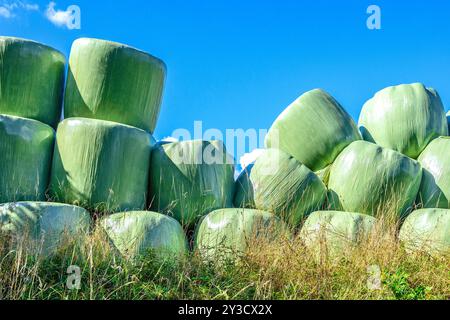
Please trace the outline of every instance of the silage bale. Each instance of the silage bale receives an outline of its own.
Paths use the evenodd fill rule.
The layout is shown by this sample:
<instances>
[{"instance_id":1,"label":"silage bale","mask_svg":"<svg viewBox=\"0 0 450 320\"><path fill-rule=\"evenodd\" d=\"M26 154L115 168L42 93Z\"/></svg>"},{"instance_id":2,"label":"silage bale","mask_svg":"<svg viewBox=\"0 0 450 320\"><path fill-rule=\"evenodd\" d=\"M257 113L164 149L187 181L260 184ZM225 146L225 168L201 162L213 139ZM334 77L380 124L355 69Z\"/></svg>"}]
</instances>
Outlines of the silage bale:
<instances>
[{"instance_id":1,"label":"silage bale","mask_svg":"<svg viewBox=\"0 0 450 320\"><path fill-rule=\"evenodd\" d=\"M311 212L319 209L325 200L326 192L326 188L322 181L312 171L288 154L278 149L265 149L253 165L246 168L240 175L236 181L234 203L235 207L239 207L254 208L271 212L281 217L292 226L298 225L303 217Z\"/></svg>"},{"instance_id":2,"label":"silage bale","mask_svg":"<svg viewBox=\"0 0 450 320\"><path fill-rule=\"evenodd\" d=\"M131 211L127 212L116 213L106 217L101 220L101 225L115 249L117 249L124 257L134 259L144 256L150 252L161 258L169 258L167 259L179 258L186 254L188 246L184 231L180 224L174 219L166 215L149 211Z\"/></svg>"},{"instance_id":3,"label":"silage bale","mask_svg":"<svg viewBox=\"0 0 450 320\"><path fill-rule=\"evenodd\" d=\"M145 208L147 191L150 159L153 138L149 133L137 128L108 121L80 118L70 118L63 121L58 125L50 186L50 195L54 200L66 203L75 204L94 210L112 212L131 210L141 210Z\"/></svg>"},{"instance_id":4,"label":"silage bale","mask_svg":"<svg viewBox=\"0 0 450 320\"><path fill-rule=\"evenodd\" d=\"M448 135L448 127L442 102L437 92L431 88L426 88L423 84L417 83L412 84L405 84L386 88L380 91L363 106L359 120L359 126L364 139L368 141L376 143L383 147L393 149L410 157L416 159L429 142L442 135Z\"/></svg>"},{"instance_id":5,"label":"silage bale","mask_svg":"<svg viewBox=\"0 0 450 320\"><path fill-rule=\"evenodd\" d=\"M61 111L61 105L64 81L65 58L62 53L48 46L29 40L11 37L6 37L0 36L0 113L38 120L55 128L60 119Z\"/></svg>"},{"instance_id":6,"label":"silage bale","mask_svg":"<svg viewBox=\"0 0 450 320\"><path fill-rule=\"evenodd\" d=\"M288 230L283 222L274 215L268 212L252 209L246 209L230 208L216 210L205 216L197 228L194 237L194 247L204 259L218 262L222 262L228 260L233 260L243 255L250 245L257 243L257 241L272 241L278 237L289 236Z\"/></svg>"},{"instance_id":7,"label":"silage bale","mask_svg":"<svg viewBox=\"0 0 450 320\"><path fill-rule=\"evenodd\" d=\"M319 89L315 89L304 94L297 99L280 114L273 124L268 133L265 141L266 147L280 149L290 154L313 171L317 171L332 163L337 156L347 145L356 140L360 140L361 137L357 127L353 120L335 99L327 93Z\"/></svg>"},{"instance_id":8,"label":"silage bale","mask_svg":"<svg viewBox=\"0 0 450 320\"><path fill-rule=\"evenodd\" d=\"M306 220L300 232L300 237L304 242L307 247L319 253L327 253L331 256L335 256L346 253L348 248L352 248L368 237L377 219L369 215L351 212L333 211L317 211L312 213Z\"/></svg>"},{"instance_id":9,"label":"silage bale","mask_svg":"<svg viewBox=\"0 0 450 320\"><path fill-rule=\"evenodd\" d=\"M441 208L449 208L450 192L450 137L439 137L431 142L418 158L419 163L422 165L424 172L419 192L417 201L422 204L424 208L432 208L436 207Z\"/></svg>"},{"instance_id":10,"label":"silage bale","mask_svg":"<svg viewBox=\"0 0 450 320\"><path fill-rule=\"evenodd\" d=\"M328 187L332 193L336 195L343 210L351 212L358 212L370 215L375 215L383 213L401 217L412 207L420 186L422 174L422 168L418 162L390 149L387 149L366 141L357 141L348 146L337 158L331 168Z\"/></svg>"},{"instance_id":11,"label":"silage bale","mask_svg":"<svg viewBox=\"0 0 450 320\"><path fill-rule=\"evenodd\" d=\"M88 234L90 226L90 217L89 212L82 208L66 204L45 202L17 202L15 203L0 204L0 229L3 234L10 235L13 240L13 245L16 249L25 244L26 244L29 253L42 253L45 255L52 253L66 244L74 244Z\"/></svg>"},{"instance_id":12,"label":"silage bale","mask_svg":"<svg viewBox=\"0 0 450 320\"><path fill-rule=\"evenodd\" d=\"M417 252L419 251L426 252L432 255L446 255L450 254L450 210L446 209L431 208L429 209L422 209L412 212L406 219L401 227L399 237L409 252Z\"/></svg>"},{"instance_id":13,"label":"silage bale","mask_svg":"<svg viewBox=\"0 0 450 320\"><path fill-rule=\"evenodd\" d=\"M211 141L193 140L160 144L153 150L152 155L150 173L150 196L151 206L154 211L162 212L174 217L184 225L192 225L198 218L211 211L220 208L232 207L234 184L234 160L226 152L224 144L220 141Z\"/></svg>"},{"instance_id":14,"label":"silage bale","mask_svg":"<svg viewBox=\"0 0 450 320\"><path fill-rule=\"evenodd\" d=\"M47 188L51 165L55 132L50 126L35 120L12 116L4 115L0 115L0 162L1 166L0 173L0 203L16 201L35 200L45 200L45 192Z\"/></svg>"},{"instance_id":15,"label":"silage bale","mask_svg":"<svg viewBox=\"0 0 450 320\"><path fill-rule=\"evenodd\" d=\"M64 102L64 110L65 118L74 117L92 118L117 122L140 128L153 133L159 113L166 70L166 66L163 61L144 52L123 44L98 39L80 38L73 42L69 60L69 67Z\"/></svg>"}]
</instances>

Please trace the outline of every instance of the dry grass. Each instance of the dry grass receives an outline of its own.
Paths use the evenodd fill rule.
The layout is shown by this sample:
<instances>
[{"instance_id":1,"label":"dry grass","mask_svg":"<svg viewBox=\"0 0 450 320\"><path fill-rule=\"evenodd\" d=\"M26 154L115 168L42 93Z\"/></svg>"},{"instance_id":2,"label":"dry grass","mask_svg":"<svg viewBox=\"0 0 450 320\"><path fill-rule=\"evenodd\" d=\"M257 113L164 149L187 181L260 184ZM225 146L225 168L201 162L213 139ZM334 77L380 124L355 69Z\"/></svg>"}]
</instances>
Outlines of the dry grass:
<instances>
[{"instance_id":1,"label":"dry grass","mask_svg":"<svg viewBox=\"0 0 450 320\"><path fill-rule=\"evenodd\" d=\"M237 261L230 261L218 267L212 264L203 262L195 251L182 261L158 261L152 252L136 262L126 261L116 255L101 232L95 231L85 236L80 245L67 238L57 252L50 256L28 251L28 247L21 246L11 251L8 239L0 239L0 299L7 299L450 299L450 257L432 257L424 253L408 254L397 240L398 223L388 214L380 216L377 224L369 236L357 246L350 245L337 256L330 256L324 245L309 249L297 235L292 238L281 237L269 242L263 239L250 239L249 248ZM77 265L81 271L81 286L79 290L68 289L66 283L68 277L67 268L71 265ZM380 286L376 289L368 287L368 282L377 284L372 280L374 271L380 270Z\"/></svg>"}]
</instances>

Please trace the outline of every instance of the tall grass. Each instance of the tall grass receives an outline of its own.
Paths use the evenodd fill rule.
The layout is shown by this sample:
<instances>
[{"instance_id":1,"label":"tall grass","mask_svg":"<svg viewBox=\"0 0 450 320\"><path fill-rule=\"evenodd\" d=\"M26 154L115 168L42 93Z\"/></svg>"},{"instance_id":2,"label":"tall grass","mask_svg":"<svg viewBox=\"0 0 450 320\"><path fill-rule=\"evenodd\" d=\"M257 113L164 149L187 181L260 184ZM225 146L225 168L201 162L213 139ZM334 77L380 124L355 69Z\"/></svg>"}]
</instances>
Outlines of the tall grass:
<instances>
[{"instance_id":1,"label":"tall grass","mask_svg":"<svg viewBox=\"0 0 450 320\"><path fill-rule=\"evenodd\" d=\"M202 260L197 252L192 252L181 261L158 260L152 251L140 259L133 261L122 259L109 244L103 233L98 229L83 236L82 242L65 239L57 251L51 255L43 255L38 252L29 250L26 244L11 247L8 238L0 239L0 299L7 299L450 299L450 258L446 256L432 257L423 252L407 253L397 239L398 223L389 212L378 214L378 221L369 236L357 245L351 244L337 256L328 254L325 246L320 246L319 255L316 247L307 247L299 236L289 237L282 236L268 241L263 238L249 238L248 248L237 260L222 262L220 266ZM69 276L66 269L73 264L81 269L81 285L79 289L69 289L66 282ZM379 271L380 285L374 287L370 285L374 275L372 270Z\"/></svg>"}]
</instances>

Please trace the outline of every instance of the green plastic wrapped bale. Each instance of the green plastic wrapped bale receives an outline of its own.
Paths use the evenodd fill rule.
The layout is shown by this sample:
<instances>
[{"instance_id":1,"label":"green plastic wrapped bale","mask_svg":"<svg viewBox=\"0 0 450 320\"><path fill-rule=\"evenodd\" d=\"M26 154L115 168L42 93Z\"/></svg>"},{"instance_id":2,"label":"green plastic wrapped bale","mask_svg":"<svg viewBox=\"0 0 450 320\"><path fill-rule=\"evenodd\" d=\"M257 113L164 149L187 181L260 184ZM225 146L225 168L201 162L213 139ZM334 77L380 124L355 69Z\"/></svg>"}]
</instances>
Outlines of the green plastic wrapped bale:
<instances>
[{"instance_id":1,"label":"green plastic wrapped bale","mask_svg":"<svg viewBox=\"0 0 450 320\"><path fill-rule=\"evenodd\" d=\"M100 211L113 212L144 209L146 204L150 158L153 139L150 134L140 129L108 121L80 118L71 118L63 121L58 125L50 186L50 194L54 200L66 203L75 204L91 209Z\"/></svg>"},{"instance_id":2,"label":"green plastic wrapped bale","mask_svg":"<svg viewBox=\"0 0 450 320\"><path fill-rule=\"evenodd\" d=\"M62 53L42 44L29 40L10 37L0 37L0 113L33 119L40 121L49 125L55 128L60 118L62 97L64 85L65 59Z\"/></svg>"},{"instance_id":3,"label":"green plastic wrapped bale","mask_svg":"<svg viewBox=\"0 0 450 320\"><path fill-rule=\"evenodd\" d=\"M240 175L236 181L234 203L235 207L246 208L254 208L271 212L281 217L292 226L297 226L305 215L313 211L320 209L325 199L326 193L326 188L322 181L312 171L288 154L278 149L265 149L253 165L246 168Z\"/></svg>"},{"instance_id":4,"label":"green plastic wrapped bale","mask_svg":"<svg viewBox=\"0 0 450 320\"><path fill-rule=\"evenodd\" d=\"M14 203L0 204L0 229L3 234L8 234L12 236L13 242L16 247L24 244L28 245L29 252L36 252L45 254L45 255L53 252L65 244L74 244L88 234L90 226L90 217L89 212L82 208L65 204L45 202L18 202Z\"/></svg>"},{"instance_id":5,"label":"green plastic wrapped bale","mask_svg":"<svg viewBox=\"0 0 450 320\"><path fill-rule=\"evenodd\" d=\"M407 250L411 252L427 252L432 255L450 255L450 210L433 208L434 209L422 209L412 212L405 220L400 230L399 238L404 244Z\"/></svg>"},{"instance_id":6,"label":"green plastic wrapped bale","mask_svg":"<svg viewBox=\"0 0 450 320\"><path fill-rule=\"evenodd\" d=\"M118 43L96 39L80 38L73 42L69 60L69 68L64 101L64 108L65 118L74 117L84 117L112 121L140 128L152 133L155 127L159 113L166 70L165 64L161 60L134 48Z\"/></svg>"},{"instance_id":7,"label":"green plastic wrapped bale","mask_svg":"<svg viewBox=\"0 0 450 320\"><path fill-rule=\"evenodd\" d=\"M327 93L319 89L315 89L302 95L283 111L275 121L267 134L265 142L266 147L280 149L290 154L313 171L317 171L332 163L339 153L348 145L353 141L362 139L356 125L352 119L336 100Z\"/></svg>"},{"instance_id":8,"label":"green plastic wrapped bale","mask_svg":"<svg viewBox=\"0 0 450 320\"><path fill-rule=\"evenodd\" d=\"M312 213L306 220L300 232L300 236L306 246L319 252L324 252L321 250L326 250L326 252L332 256L346 253L349 248L353 247L368 237L377 220L371 216L363 214L350 212L332 211L317 211Z\"/></svg>"},{"instance_id":9,"label":"green plastic wrapped bale","mask_svg":"<svg viewBox=\"0 0 450 320\"><path fill-rule=\"evenodd\" d=\"M204 259L217 261L232 260L244 254L249 245L255 244L258 241L270 241L285 235L289 236L288 230L282 221L272 214L268 212L251 209L231 209L221 209L213 211L203 218L196 230L194 237L194 247Z\"/></svg>"},{"instance_id":10,"label":"green plastic wrapped bale","mask_svg":"<svg viewBox=\"0 0 450 320\"><path fill-rule=\"evenodd\" d=\"M448 135L448 128L444 110L441 100L437 92L431 88L427 88L422 84L416 83L389 87L384 89L375 94L373 98L366 102L362 109L359 121L360 130L365 140L376 143L383 147L395 150L406 155L411 158L416 159L429 142L442 135Z\"/></svg>"},{"instance_id":11,"label":"green plastic wrapped bale","mask_svg":"<svg viewBox=\"0 0 450 320\"><path fill-rule=\"evenodd\" d=\"M234 160L226 152L224 144L220 141L211 141L194 140L160 144L153 150L152 155L150 173L150 201L154 211L163 212L174 217L185 226L192 225L200 217L215 209L232 207L234 184Z\"/></svg>"},{"instance_id":12,"label":"green plastic wrapped bale","mask_svg":"<svg viewBox=\"0 0 450 320\"><path fill-rule=\"evenodd\" d=\"M422 204L424 208L449 208L450 192L450 137L439 137L431 142L418 158L419 163L422 165L424 172L421 185L418 196L417 201Z\"/></svg>"},{"instance_id":13,"label":"green plastic wrapped bale","mask_svg":"<svg viewBox=\"0 0 450 320\"><path fill-rule=\"evenodd\" d=\"M49 126L36 120L28 119L12 116L0 115L0 162L1 166L0 173L0 203L31 200L45 200L45 192L47 188L50 172L55 134L53 129Z\"/></svg>"},{"instance_id":14,"label":"green plastic wrapped bale","mask_svg":"<svg viewBox=\"0 0 450 320\"><path fill-rule=\"evenodd\" d=\"M357 141L348 146L337 158L331 168L328 187L332 194L336 195L343 210L351 212L358 212L371 215L387 214L397 217L403 217L412 206L419 190L422 174L422 168L418 162L409 158L398 152L364 141Z\"/></svg>"},{"instance_id":15,"label":"green plastic wrapped bale","mask_svg":"<svg viewBox=\"0 0 450 320\"><path fill-rule=\"evenodd\" d=\"M186 254L188 246L184 231L179 223L174 219L168 216L158 213L149 211L130 211L126 212L116 213L106 217L102 220L101 225L106 232L112 244L123 256L133 259L144 256L150 251L160 258L179 258Z\"/></svg>"}]
</instances>

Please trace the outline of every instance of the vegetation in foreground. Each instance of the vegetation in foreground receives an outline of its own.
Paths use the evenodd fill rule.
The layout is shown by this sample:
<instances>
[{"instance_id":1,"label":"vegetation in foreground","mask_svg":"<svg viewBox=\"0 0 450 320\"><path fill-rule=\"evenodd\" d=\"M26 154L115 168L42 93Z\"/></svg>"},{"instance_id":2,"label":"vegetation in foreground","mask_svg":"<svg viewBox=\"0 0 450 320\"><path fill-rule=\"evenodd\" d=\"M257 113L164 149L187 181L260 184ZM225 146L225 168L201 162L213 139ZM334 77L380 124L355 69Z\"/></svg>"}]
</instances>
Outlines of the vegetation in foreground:
<instances>
[{"instance_id":1,"label":"vegetation in foreground","mask_svg":"<svg viewBox=\"0 0 450 320\"><path fill-rule=\"evenodd\" d=\"M109 245L103 233L97 229L76 244L68 240L52 257L27 252L27 248L18 246L14 251L9 248L9 239L2 239L0 251L0 299L7 299L450 299L450 257L440 256L432 257L425 253L408 253L397 240L397 226L386 219L380 218L368 239L356 247L350 245L339 255L329 255L325 245L319 244L315 249L307 248L299 237L287 238L283 236L270 242L260 239L251 239L247 250L237 262L224 262L219 266L203 261L195 251L181 261L157 259L155 253L150 252L138 261L128 261L120 257ZM78 290L74 268L68 270L69 265L80 267L80 285Z\"/></svg>"}]
</instances>

